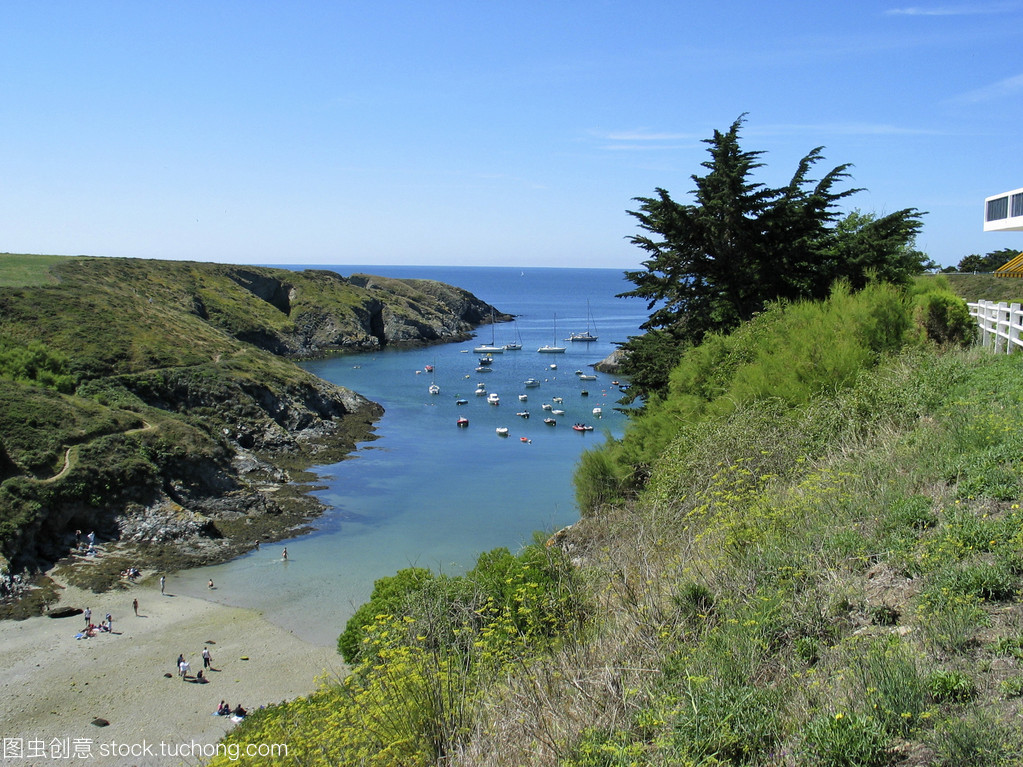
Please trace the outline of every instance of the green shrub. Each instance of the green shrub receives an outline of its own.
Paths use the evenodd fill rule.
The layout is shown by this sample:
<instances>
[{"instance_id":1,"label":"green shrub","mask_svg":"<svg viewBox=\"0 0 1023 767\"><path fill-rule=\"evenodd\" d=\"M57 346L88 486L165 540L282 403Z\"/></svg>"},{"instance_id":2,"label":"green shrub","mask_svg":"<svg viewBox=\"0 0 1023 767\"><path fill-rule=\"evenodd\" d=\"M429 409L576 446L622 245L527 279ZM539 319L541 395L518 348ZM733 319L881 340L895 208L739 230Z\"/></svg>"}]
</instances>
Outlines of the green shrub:
<instances>
[{"instance_id":1,"label":"green shrub","mask_svg":"<svg viewBox=\"0 0 1023 767\"><path fill-rule=\"evenodd\" d=\"M975 340L977 333L977 323L970 315L965 301L950 291L931 291L914 296L913 320L928 340L941 345L954 345L964 347L969 345Z\"/></svg>"},{"instance_id":2,"label":"green shrub","mask_svg":"<svg viewBox=\"0 0 1023 767\"><path fill-rule=\"evenodd\" d=\"M1023 697L1023 676L1018 675L1014 675L1003 680L1000 685L1002 693L1006 698L1016 698Z\"/></svg>"},{"instance_id":3,"label":"green shrub","mask_svg":"<svg viewBox=\"0 0 1023 767\"><path fill-rule=\"evenodd\" d=\"M879 722L890 735L906 737L919 725L921 715L926 709L926 690L925 681L919 669L918 659L912 650L897 637L887 637L868 641L864 644L854 643L850 660L851 680L849 703L854 710L859 707Z\"/></svg>"},{"instance_id":4,"label":"green shrub","mask_svg":"<svg viewBox=\"0 0 1023 767\"><path fill-rule=\"evenodd\" d=\"M347 663L357 663L361 658L363 639L368 628L375 623L376 616L386 614L402 614L410 598L433 578L433 574L426 568L407 568L397 572L394 576L388 576L376 580L369 600L358 608L347 622L345 630L338 638L338 651Z\"/></svg>"},{"instance_id":5,"label":"green shrub","mask_svg":"<svg viewBox=\"0 0 1023 767\"><path fill-rule=\"evenodd\" d=\"M940 723L927 738L935 752L934 764L943 767L1010 767L1020 764L1023 757L1018 739L1014 737L1008 727L983 711L973 711L962 717L956 716Z\"/></svg>"},{"instance_id":6,"label":"green shrub","mask_svg":"<svg viewBox=\"0 0 1023 767\"><path fill-rule=\"evenodd\" d=\"M628 733L587 728L582 732L577 741L572 747L570 755L561 760L559 767L633 767L644 762L643 758L645 750L644 744L633 742Z\"/></svg>"},{"instance_id":7,"label":"green shrub","mask_svg":"<svg viewBox=\"0 0 1023 767\"><path fill-rule=\"evenodd\" d=\"M928 692L935 701L941 703L961 703L969 700L975 696L977 691L973 679L963 672L951 670L937 670L927 676L926 683Z\"/></svg>"},{"instance_id":8,"label":"green shrub","mask_svg":"<svg viewBox=\"0 0 1023 767\"><path fill-rule=\"evenodd\" d=\"M820 716L807 723L802 732L802 748L808 758L808 763L820 767L883 767L893 762L893 756L888 749L889 738L883 726L873 718L852 713L841 712L833 715Z\"/></svg>"}]
</instances>

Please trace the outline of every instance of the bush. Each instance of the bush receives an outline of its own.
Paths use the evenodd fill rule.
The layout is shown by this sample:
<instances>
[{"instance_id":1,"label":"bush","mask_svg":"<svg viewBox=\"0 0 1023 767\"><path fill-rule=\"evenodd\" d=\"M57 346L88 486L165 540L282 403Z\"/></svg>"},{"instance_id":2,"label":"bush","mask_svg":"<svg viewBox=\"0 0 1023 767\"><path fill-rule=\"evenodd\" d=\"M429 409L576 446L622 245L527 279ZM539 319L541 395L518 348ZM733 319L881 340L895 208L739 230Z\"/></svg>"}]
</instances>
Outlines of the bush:
<instances>
[{"instance_id":1,"label":"bush","mask_svg":"<svg viewBox=\"0 0 1023 767\"><path fill-rule=\"evenodd\" d=\"M914 297L913 320L927 339L940 345L968 346L975 340L977 333L977 322L969 315L969 308L963 300L950 291L937 290L919 294Z\"/></svg>"},{"instance_id":2,"label":"bush","mask_svg":"<svg viewBox=\"0 0 1023 767\"><path fill-rule=\"evenodd\" d=\"M976 693L976 687L972 679L964 673L959 671L951 671L940 670L930 673L925 681L929 693L934 700L939 703L961 703L970 700Z\"/></svg>"},{"instance_id":3,"label":"bush","mask_svg":"<svg viewBox=\"0 0 1023 767\"><path fill-rule=\"evenodd\" d=\"M884 727L873 718L852 713L841 712L833 715L821 716L811 720L805 727L802 734L802 744L811 764L821 767L883 767L893 761L887 746L889 740Z\"/></svg>"}]
</instances>

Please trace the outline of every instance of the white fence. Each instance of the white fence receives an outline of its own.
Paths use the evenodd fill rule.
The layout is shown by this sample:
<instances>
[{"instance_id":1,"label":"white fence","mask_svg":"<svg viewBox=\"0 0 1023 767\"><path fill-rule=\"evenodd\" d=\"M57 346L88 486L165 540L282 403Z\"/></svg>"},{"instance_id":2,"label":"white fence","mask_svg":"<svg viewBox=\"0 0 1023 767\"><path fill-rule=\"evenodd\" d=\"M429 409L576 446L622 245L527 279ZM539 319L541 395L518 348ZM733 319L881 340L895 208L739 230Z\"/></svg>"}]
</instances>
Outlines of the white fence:
<instances>
[{"instance_id":1,"label":"white fence","mask_svg":"<svg viewBox=\"0 0 1023 767\"><path fill-rule=\"evenodd\" d=\"M1019 347L1023 347L1023 338L1020 333L1023 329L1023 312L1019 303L1010 304L981 301L968 303L971 316L976 317L980 331L981 345L993 347L994 351L1004 353L1013 353Z\"/></svg>"}]
</instances>

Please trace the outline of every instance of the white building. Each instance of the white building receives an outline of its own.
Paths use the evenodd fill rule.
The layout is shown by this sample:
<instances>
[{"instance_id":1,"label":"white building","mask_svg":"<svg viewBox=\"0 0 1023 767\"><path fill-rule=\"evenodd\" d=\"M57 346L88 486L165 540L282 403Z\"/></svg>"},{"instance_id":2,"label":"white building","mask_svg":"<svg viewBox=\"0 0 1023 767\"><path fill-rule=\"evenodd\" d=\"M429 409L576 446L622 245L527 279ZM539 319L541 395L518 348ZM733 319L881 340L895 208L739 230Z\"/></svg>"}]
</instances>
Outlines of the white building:
<instances>
[{"instance_id":1,"label":"white building","mask_svg":"<svg viewBox=\"0 0 1023 767\"><path fill-rule=\"evenodd\" d=\"M1018 189L985 198L984 231L1023 231L1023 189Z\"/></svg>"}]
</instances>

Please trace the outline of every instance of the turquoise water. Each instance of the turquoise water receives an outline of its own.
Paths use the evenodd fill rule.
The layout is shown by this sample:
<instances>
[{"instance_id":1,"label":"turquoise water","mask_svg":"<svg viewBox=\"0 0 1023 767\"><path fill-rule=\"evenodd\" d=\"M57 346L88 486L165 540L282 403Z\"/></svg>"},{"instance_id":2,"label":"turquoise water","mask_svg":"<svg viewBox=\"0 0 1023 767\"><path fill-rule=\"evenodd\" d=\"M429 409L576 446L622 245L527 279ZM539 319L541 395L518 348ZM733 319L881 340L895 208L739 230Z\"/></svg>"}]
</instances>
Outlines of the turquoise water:
<instances>
[{"instance_id":1,"label":"turquoise water","mask_svg":"<svg viewBox=\"0 0 1023 767\"><path fill-rule=\"evenodd\" d=\"M625 416L614 409L621 394L610 375L597 374L597 380L581 381L575 371L594 374L589 366L609 354L646 319L643 302L613 298L630 287L619 270L391 267L335 267L342 275L360 271L390 276L436 279L463 287L505 312L517 315L515 322L482 327L473 341L412 350L350 355L303 364L322 378L357 391L386 408L373 440L362 444L349 460L315 468L322 487L314 492L329 508L310 534L268 546L226 564L178 573L168 582L177 592L262 610L267 617L311 641L332 646L354 609L368 598L375 579L412 565L457 575L473 565L479 553L501 546L514 550L531 540L534 531L550 532L577 520L572 474L581 452L624 430ZM521 339L523 349L495 355L491 373L478 373L473 346L494 339L501 344ZM543 402L566 411L554 427L543 424ZM584 344L565 341L570 332L584 332L588 325L599 341ZM501 398L497 407L473 393L481 381ZM556 341L567 350L565 354L538 354L538 346ZM570 427L578 421L594 426L593 432L576 432ZM522 386L530 376L542 382L537 389ZM455 426L459 415L469 419L467 429ZM440 395L427 392L431 382L440 386ZM509 437L499 437L496 427L508 427ZM213 579L217 589L208 592L207 579ZM515 415L526 409L529 420ZM288 562L280 555L287 545Z\"/></svg>"}]
</instances>

